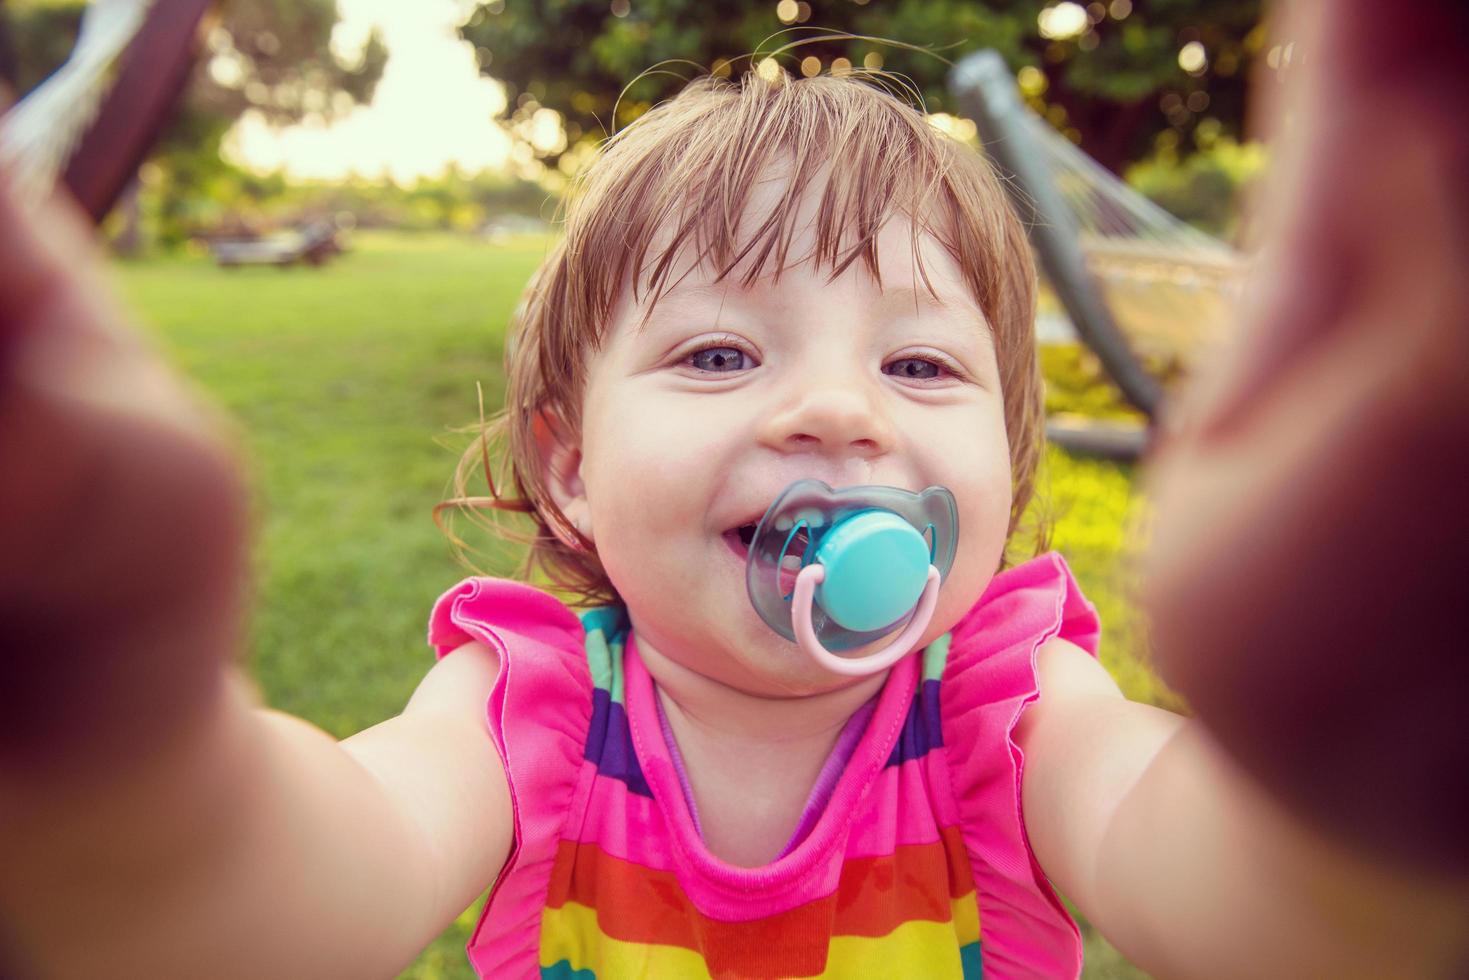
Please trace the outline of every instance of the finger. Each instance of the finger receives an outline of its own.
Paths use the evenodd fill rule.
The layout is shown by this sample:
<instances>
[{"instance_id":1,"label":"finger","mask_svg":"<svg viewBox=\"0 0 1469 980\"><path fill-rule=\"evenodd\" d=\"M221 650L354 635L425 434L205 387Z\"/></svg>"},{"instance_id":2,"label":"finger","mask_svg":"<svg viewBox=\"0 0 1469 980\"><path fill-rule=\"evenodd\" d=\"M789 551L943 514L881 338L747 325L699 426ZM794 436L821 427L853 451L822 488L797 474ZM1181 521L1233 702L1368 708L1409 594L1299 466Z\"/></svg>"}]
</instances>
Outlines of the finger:
<instances>
[{"instance_id":1,"label":"finger","mask_svg":"<svg viewBox=\"0 0 1469 980\"><path fill-rule=\"evenodd\" d=\"M46 322L46 306L70 290L101 296L107 291L97 270L99 255L90 229L63 200L48 201L32 207L19 200L4 171L0 171L0 370L13 356L25 337ZM109 316L92 325L105 331L115 341L122 341L121 331L106 328L115 320ZM75 329L86 329L88 322L82 319L73 323Z\"/></svg>"},{"instance_id":2,"label":"finger","mask_svg":"<svg viewBox=\"0 0 1469 980\"><path fill-rule=\"evenodd\" d=\"M4 635L6 683L0 685L0 769L58 772L62 764L114 764L150 751L151 739L163 739L216 682L220 664L236 650L247 512L242 481L214 409L184 386L123 321L104 279L88 229L68 207L52 201L30 208L0 189L0 438L0 635ZM127 740L108 740L108 733L126 731Z\"/></svg>"},{"instance_id":3,"label":"finger","mask_svg":"<svg viewBox=\"0 0 1469 980\"><path fill-rule=\"evenodd\" d=\"M1233 440L1184 449L1163 472L1147 602L1160 669L1228 748L1275 792L1332 832L1429 868L1469 873L1469 851L1460 825L1469 799L1469 742L1462 737L1462 706L1469 695L1469 675L1459 663L1469 524L1456 517L1469 471L1459 450L1469 435L1460 395L1469 374L1469 342L1426 332L1407 342L1358 329L1282 387L1271 390Z\"/></svg>"}]
</instances>

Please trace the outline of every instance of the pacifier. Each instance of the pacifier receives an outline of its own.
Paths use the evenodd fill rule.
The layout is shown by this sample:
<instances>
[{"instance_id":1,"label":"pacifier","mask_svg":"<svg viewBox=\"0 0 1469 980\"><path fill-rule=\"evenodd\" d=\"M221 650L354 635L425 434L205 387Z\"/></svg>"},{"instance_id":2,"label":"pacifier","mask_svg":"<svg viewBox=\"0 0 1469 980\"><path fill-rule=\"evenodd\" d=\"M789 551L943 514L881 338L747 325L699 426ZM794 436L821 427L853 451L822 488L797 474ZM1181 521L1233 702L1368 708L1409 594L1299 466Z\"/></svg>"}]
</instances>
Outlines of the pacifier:
<instances>
[{"instance_id":1,"label":"pacifier","mask_svg":"<svg viewBox=\"0 0 1469 980\"><path fill-rule=\"evenodd\" d=\"M817 479L799 480L785 489L764 513L749 544L746 579L749 598L762 619L828 670L848 676L860 676L886 669L911 650L931 620L941 581L951 569L957 546L958 518L954 497L948 489L936 485L917 493L893 487L869 485L835 490ZM901 633L880 651L862 657L842 656L842 652L866 645L901 628Z\"/></svg>"}]
</instances>

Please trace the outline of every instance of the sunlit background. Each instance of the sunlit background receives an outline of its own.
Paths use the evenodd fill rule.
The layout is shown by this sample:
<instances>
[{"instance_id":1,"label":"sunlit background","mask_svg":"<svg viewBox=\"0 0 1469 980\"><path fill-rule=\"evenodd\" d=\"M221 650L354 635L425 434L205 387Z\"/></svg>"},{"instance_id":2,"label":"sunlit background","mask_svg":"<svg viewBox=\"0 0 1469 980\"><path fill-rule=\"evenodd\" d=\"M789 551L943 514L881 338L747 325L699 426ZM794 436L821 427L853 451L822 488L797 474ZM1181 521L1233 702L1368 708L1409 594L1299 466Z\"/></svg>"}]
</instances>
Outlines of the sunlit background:
<instances>
[{"instance_id":1,"label":"sunlit background","mask_svg":"<svg viewBox=\"0 0 1469 980\"><path fill-rule=\"evenodd\" d=\"M451 168L463 173L507 169L515 142L505 127L494 121L506 107L505 86L480 74L473 50L455 32L464 15L462 5L446 0L422 0L409 4L387 0L339 0L340 18L331 31L329 50L342 64L361 65L375 36L390 54L367 106L353 104L341 117L328 122L322 113L292 126L272 127L266 114L248 109L225 137L225 158L254 172L283 171L288 177L333 180L354 177L389 177L401 184L441 175ZM223 85L248 85L249 67L224 32L218 32L208 70L212 79ZM540 143L545 145L559 136L558 119L547 115ZM268 98L268 92L256 92L259 101Z\"/></svg>"},{"instance_id":2,"label":"sunlit background","mask_svg":"<svg viewBox=\"0 0 1469 980\"><path fill-rule=\"evenodd\" d=\"M268 701L344 738L397 712L429 664L422 638L429 603L464 571L430 519L477 412L478 387L490 412L503 399L505 334L521 289L555 239L557 204L600 141L698 74L882 74L904 85L935 126L979 149L983 135L945 88L950 63L985 47L1001 53L1095 284L1147 369L1166 386L1185 378L1229 330L1229 302L1246 266L1249 194L1268 164L1269 149L1253 140L1245 105L1252 86L1277 84L1296 57L1288 39L1273 38L1255 0L1111 0L1105 3L938 0L236 0L212 24L180 112L104 227L119 290L173 361L233 416L256 493L258 594L248 662ZM1130 600L1130 563L1146 508L1132 463L1050 448L1032 518L1011 552L1024 558L1044 522L1104 617L1103 660L1132 698L1179 708L1148 668L1146 629ZM1051 291L1044 291L1037 323L1050 418L1141 424ZM0 0L0 84L20 95L36 89L70 53L85 4L79 0ZM471 978L463 950L477 903L403 976ZM1089 979L1143 976L1085 924ZM469 542L478 569L515 574L519 547L482 536Z\"/></svg>"},{"instance_id":3,"label":"sunlit background","mask_svg":"<svg viewBox=\"0 0 1469 980\"><path fill-rule=\"evenodd\" d=\"M972 140L974 124L958 117L943 85L949 63L978 48L995 48L1012 64L1019 89L1032 108L1091 157L1188 222L1231 243L1240 233L1240 194L1263 166L1263 154L1246 137L1245 91L1250 78L1279 71L1291 60L1289 45L1268 42L1257 0L1195 2L981 3L856 0L697 3L674 0L418 0L412 4L380 0L237 0L209 33L187 104L123 213L129 224L119 244L124 250L202 240L223 230L261 232L288 226L328 198L301 192L313 182L380 190L399 205L356 218L470 232L505 213L542 217L601 135L630 121L692 74L786 71L795 76L879 69L909 78L937 127ZM40 83L65 57L85 0L0 0L0 79L22 94ZM876 42L811 40L833 30L890 39L925 51Z\"/></svg>"}]
</instances>

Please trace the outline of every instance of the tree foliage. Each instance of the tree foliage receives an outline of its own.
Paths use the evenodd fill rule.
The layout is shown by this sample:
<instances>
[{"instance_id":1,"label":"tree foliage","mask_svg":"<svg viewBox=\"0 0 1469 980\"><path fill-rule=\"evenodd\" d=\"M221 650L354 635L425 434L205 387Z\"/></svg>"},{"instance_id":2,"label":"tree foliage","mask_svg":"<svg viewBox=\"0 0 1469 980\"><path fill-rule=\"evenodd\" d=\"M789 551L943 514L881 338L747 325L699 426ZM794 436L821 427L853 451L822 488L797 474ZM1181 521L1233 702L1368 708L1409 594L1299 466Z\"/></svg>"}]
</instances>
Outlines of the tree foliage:
<instances>
[{"instance_id":1,"label":"tree foliage","mask_svg":"<svg viewBox=\"0 0 1469 980\"><path fill-rule=\"evenodd\" d=\"M1023 91L1035 107L1115 171L1163 146L1185 154L1220 137L1237 137L1242 129L1245 77L1260 48L1260 0L1114 0L1083 5L1036 0L812 0L808 2L717 0L480 0L459 31L475 47L481 71L508 84L512 122L547 107L563 115L570 144L625 124L683 84L669 73L640 74L659 63L681 78L704 71L737 74L765 55L799 40L776 56L793 73L801 72L803 59L815 58L824 72L878 66L911 78L930 111L955 111L944 85L950 63L977 49L996 48L1020 75ZM923 52L861 38L814 40L834 31L929 49ZM554 161L564 146L544 153Z\"/></svg>"}]
</instances>

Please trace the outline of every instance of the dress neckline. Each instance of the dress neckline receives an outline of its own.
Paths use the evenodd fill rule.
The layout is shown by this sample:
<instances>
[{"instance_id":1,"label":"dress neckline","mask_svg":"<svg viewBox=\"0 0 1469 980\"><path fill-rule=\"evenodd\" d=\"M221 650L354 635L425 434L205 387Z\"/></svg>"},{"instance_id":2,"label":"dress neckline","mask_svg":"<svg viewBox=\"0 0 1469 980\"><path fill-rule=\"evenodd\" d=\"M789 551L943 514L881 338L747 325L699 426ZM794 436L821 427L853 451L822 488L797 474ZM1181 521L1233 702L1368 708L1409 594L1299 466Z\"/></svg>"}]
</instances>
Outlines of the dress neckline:
<instances>
[{"instance_id":1,"label":"dress neckline","mask_svg":"<svg viewBox=\"0 0 1469 980\"><path fill-rule=\"evenodd\" d=\"M715 888L735 894L755 888L770 890L794 885L832 860L840 861L859 803L893 750L916 689L922 655L918 650L895 664L871 708L871 716L819 814L809 825L803 815L804 838L793 842L774 861L757 867L736 866L712 854L705 844L680 775L681 761L674 756L664 736L653 681L642 661L634 634L629 630L624 657L627 713L634 750L656 803L670 829L679 862Z\"/></svg>"},{"instance_id":2,"label":"dress neckline","mask_svg":"<svg viewBox=\"0 0 1469 980\"><path fill-rule=\"evenodd\" d=\"M843 725L812 786L792 834L776 857L777 860L794 850L813 830L835 791L841 775L849 764L875 711L879 695L873 695L854 712ZM678 777L681 790L696 832L707 842L686 765L655 682L652 686L652 701L656 710L663 741Z\"/></svg>"}]
</instances>

